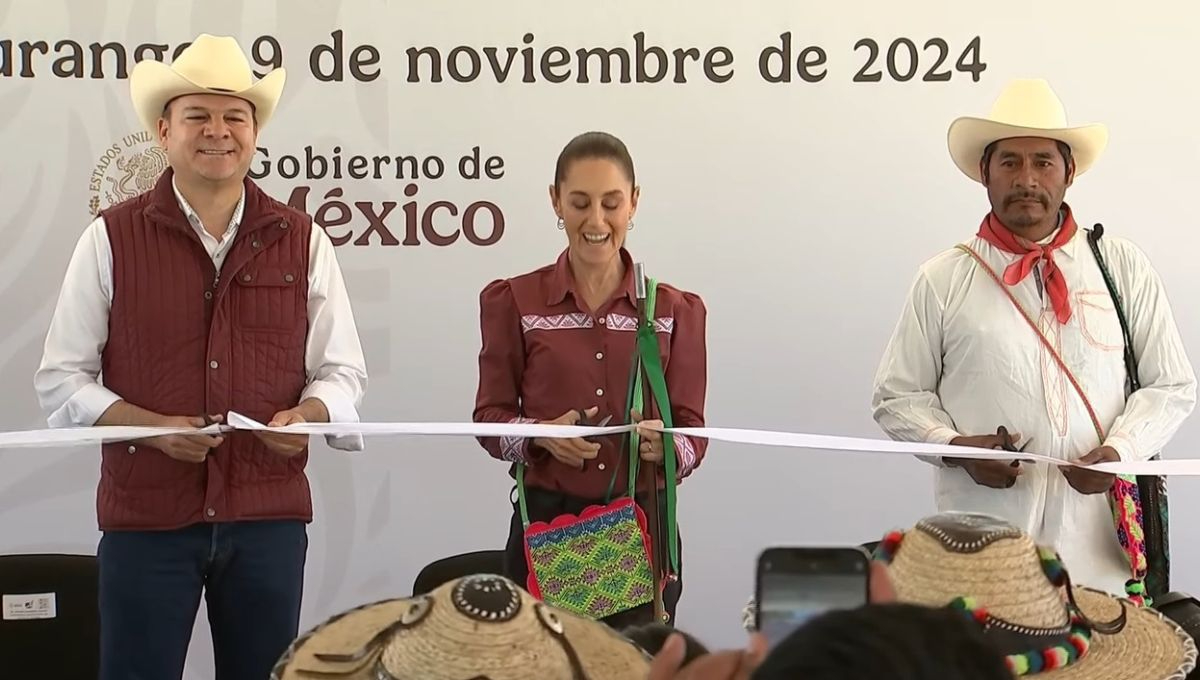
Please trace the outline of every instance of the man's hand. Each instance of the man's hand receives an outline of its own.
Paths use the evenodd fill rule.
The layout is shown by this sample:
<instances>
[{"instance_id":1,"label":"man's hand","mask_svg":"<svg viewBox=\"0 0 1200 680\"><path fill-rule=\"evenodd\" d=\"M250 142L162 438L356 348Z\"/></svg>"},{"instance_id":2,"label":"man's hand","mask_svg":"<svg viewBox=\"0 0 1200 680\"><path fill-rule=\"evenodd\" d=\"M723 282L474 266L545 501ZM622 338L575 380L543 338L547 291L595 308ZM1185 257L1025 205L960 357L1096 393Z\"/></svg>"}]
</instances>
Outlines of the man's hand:
<instances>
[{"instance_id":1,"label":"man's hand","mask_svg":"<svg viewBox=\"0 0 1200 680\"><path fill-rule=\"evenodd\" d=\"M661 463L664 455L662 433L650 428L654 427L661 428L665 425L661 419L645 420L639 411L633 410L631 414L631 421L638 424L638 433L640 438L639 453L642 460L656 464Z\"/></svg>"},{"instance_id":2,"label":"man's hand","mask_svg":"<svg viewBox=\"0 0 1200 680\"><path fill-rule=\"evenodd\" d=\"M987 459L944 458L946 465L962 467L978 485L993 488L1011 488L1022 471L1019 462ZM1013 446L1021 438L1017 432L1004 435L998 434L957 437L949 442L951 445L990 449L1003 449L1007 446Z\"/></svg>"},{"instance_id":3,"label":"man's hand","mask_svg":"<svg viewBox=\"0 0 1200 680\"><path fill-rule=\"evenodd\" d=\"M880 604L893 603L897 601L897 596L887 568L882 562L872 559L869 565L868 595L870 604Z\"/></svg>"},{"instance_id":4,"label":"man's hand","mask_svg":"<svg viewBox=\"0 0 1200 680\"><path fill-rule=\"evenodd\" d=\"M256 431L254 434L272 451L286 457L292 457L304 450L309 441L309 434L288 434ZM291 424L308 422L298 407L276 413L267 424L270 427L283 427Z\"/></svg>"},{"instance_id":5,"label":"man's hand","mask_svg":"<svg viewBox=\"0 0 1200 680\"><path fill-rule=\"evenodd\" d=\"M594 459L598 454L600 444L587 441L581 438L564 439L560 438L538 438L533 439L533 444L551 453L558 461L567 466L582 470L586 460ZM539 421L543 424L558 425L577 425L580 419L580 414L578 410L570 410L557 418L549 421ZM590 419L596 415L599 407L592 407L583 412L585 416Z\"/></svg>"},{"instance_id":6,"label":"man's hand","mask_svg":"<svg viewBox=\"0 0 1200 680\"><path fill-rule=\"evenodd\" d=\"M1060 468L1070 485L1078 492L1082 494L1096 494L1108 491L1114 483L1115 475L1076 467L1065 466ZM1101 446L1073 462L1083 465L1090 465L1103 462L1120 462L1120 457L1117 451L1111 447Z\"/></svg>"},{"instance_id":7,"label":"man's hand","mask_svg":"<svg viewBox=\"0 0 1200 680\"><path fill-rule=\"evenodd\" d=\"M761 664L767 653L767 641L760 633L753 633L750 638L747 650L729 650L707 654L694 660L685 667L681 668L686 650L686 643L682 637L674 634L668 637L662 648L652 661L647 680L749 680L757 667Z\"/></svg>"},{"instance_id":8,"label":"man's hand","mask_svg":"<svg viewBox=\"0 0 1200 680\"><path fill-rule=\"evenodd\" d=\"M225 440L221 435L189 434L174 434L144 439L145 444L161 451L170 457L181 462L200 463L205 461L209 450L220 445ZM196 416L161 416L153 426L175 428L194 428L198 429L221 422L222 415L212 415L207 418Z\"/></svg>"}]
</instances>

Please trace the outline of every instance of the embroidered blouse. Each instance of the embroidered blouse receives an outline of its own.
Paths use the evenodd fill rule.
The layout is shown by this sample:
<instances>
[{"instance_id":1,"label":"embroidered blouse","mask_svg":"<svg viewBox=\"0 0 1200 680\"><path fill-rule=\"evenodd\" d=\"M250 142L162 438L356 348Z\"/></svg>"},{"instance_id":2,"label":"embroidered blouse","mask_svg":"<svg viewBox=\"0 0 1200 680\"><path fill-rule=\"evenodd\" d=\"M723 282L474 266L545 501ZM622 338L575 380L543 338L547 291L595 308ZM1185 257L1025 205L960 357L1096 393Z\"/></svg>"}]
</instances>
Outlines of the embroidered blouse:
<instances>
[{"instance_id":1,"label":"embroidered blouse","mask_svg":"<svg viewBox=\"0 0 1200 680\"><path fill-rule=\"evenodd\" d=\"M581 296L577 296L566 251L552 264L517 277L494 281L485 287L480 295L482 345L479 357L479 382L473 417L475 422L533 422L555 419L570 410L598 407L595 423L611 414L610 426L630 422L625 408L634 355L637 314L632 257L623 248L620 254L626 266L625 280L615 294L595 311L589 311ZM703 427L706 390L706 307L699 296L659 282L656 291L655 322L675 427ZM615 497L627 489L627 465L622 453L623 434L598 438L602 448L580 471L563 464L529 439L504 437L478 439L494 459L526 463L525 484L587 499L603 500L616 465ZM674 435L680 480L696 469L705 455L707 440Z\"/></svg>"}]
</instances>

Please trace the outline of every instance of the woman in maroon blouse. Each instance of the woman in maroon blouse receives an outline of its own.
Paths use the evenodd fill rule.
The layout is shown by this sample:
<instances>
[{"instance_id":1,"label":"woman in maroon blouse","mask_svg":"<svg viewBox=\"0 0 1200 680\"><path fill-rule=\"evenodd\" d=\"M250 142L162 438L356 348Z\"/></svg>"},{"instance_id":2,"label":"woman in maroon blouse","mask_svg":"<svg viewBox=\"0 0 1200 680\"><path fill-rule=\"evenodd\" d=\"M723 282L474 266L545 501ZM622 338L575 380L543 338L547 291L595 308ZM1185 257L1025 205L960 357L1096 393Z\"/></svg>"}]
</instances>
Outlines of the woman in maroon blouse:
<instances>
[{"instance_id":1,"label":"woman in maroon blouse","mask_svg":"<svg viewBox=\"0 0 1200 680\"><path fill-rule=\"evenodd\" d=\"M563 424L594 423L611 416L611 425L639 421L642 415L625 413L628 384L635 348L637 320L633 260L624 247L640 197L631 158L623 142L607 133L591 132L576 137L561 151L549 195L568 244L555 263L516 277L495 281L484 287L480 298L482 343L474 418L476 422L533 422ZM589 441L578 439L481 438L481 443L494 459L526 463L525 484L530 521L549 521L562 514L578 514L589 505L602 504L612 476L617 473L614 499L627 490L627 462L622 457L621 437L611 436ZM703 427L706 386L706 309L700 296L660 283L657 289L655 319L674 423L678 427ZM527 580L522 523L515 503L506 555L508 575L523 585ZM687 477L702 461L708 441L674 435L679 478ZM658 465L659 487L663 486L661 435L646 431L639 450L643 462ZM652 619L652 604L606 618L615 628ZM667 585L663 604L672 621L683 584L678 580ZM646 508L645 477L639 476L638 503Z\"/></svg>"}]
</instances>

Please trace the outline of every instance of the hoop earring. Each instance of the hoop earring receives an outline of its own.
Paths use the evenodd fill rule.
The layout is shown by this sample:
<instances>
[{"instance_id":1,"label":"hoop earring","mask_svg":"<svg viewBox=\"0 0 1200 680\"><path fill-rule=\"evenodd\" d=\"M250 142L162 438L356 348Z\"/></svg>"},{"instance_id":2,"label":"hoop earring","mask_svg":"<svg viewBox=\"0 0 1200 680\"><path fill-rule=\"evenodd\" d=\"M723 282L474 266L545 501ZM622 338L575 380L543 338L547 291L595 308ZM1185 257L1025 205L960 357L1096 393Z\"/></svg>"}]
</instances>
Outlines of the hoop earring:
<instances>
[{"instance_id":1,"label":"hoop earring","mask_svg":"<svg viewBox=\"0 0 1200 680\"><path fill-rule=\"evenodd\" d=\"M627 229L628 230L633 230L634 228L634 222L632 219L628 222Z\"/></svg>"},{"instance_id":2,"label":"hoop earring","mask_svg":"<svg viewBox=\"0 0 1200 680\"><path fill-rule=\"evenodd\" d=\"M565 227L565 222L563 218L559 217L557 221L557 229L562 231Z\"/></svg>"}]
</instances>

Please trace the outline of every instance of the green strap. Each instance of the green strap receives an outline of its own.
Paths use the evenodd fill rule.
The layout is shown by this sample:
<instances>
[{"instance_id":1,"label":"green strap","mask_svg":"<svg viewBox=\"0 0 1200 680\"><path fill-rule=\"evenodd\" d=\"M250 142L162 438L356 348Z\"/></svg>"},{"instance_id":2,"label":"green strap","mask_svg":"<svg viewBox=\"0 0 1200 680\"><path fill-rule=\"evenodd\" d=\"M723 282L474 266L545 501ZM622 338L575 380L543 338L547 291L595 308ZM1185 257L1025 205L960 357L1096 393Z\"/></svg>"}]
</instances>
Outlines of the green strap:
<instances>
[{"instance_id":1,"label":"green strap","mask_svg":"<svg viewBox=\"0 0 1200 680\"><path fill-rule=\"evenodd\" d=\"M673 427L670 402L653 322L651 321L638 329L638 349L662 422L667 429ZM676 508L677 464L673 435L665 432L663 438L664 460L666 482L665 487L667 498L666 507L667 513L668 547L673 573L679 573L678 541L677 537Z\"/></svg>"},{"instance_id":2,"label":"green strap","mask_svg":"<svg viewBox=\"0 0 1200 680\"><path fill-rule=\"evenodd\" d=\"M635 408L640 410L642 406L642 390L640 377L641 369L640 361L635 352L628 380L627 395L625 413L629 413ZM640 459L637 454L638 448L638 434L633 430L625 440L629 447L627 451L628 463L628 477L626 489L626 495L633 496L633 491L636 487L636 480L639 470ZM606 497L606 502L611 500L616 478L616 470L611 478Z\"/></svg>"},{"instance_id":3,"label":"green strap","mask_svg":"<svg viewBox=\"0 0 1200 680\"><path fill-rule=\"evenodd\" d=\"M525 463L517 463L517 480L519 508L523 527L527 529L530 523L527 510L524 482Z\"/></svg>"},{"instance_id":4,"label":"green strap","mask_svg":"<svg viewBox=\"0 0 1200 680\"><path fill-rule=\"evenodd\" d=\"M635 409L645 417L644 408L643 365L640 349L635 341L635 350L631 366L626 409L627 415ZM634 495L636 489L640 463L639 447L640 443L640 437L636 431L630 432L629 441L630 462L629 464L627 490L630 496ZM652 278L648 280L645 310L648 319L653 319L655 313L657 281ZM641 327L645 324L639 323L639 336Z\"/></svg>"},{"instance_id":5,"label":"green strap","mask_svg":"<svg viewBox=\"0 0 1200 680\"><path fill-rule=\"evenodd\" d=\"M524 475L526 464L522 463L516 463L516 475L519 509L521 516L523 527L527 529L530 523L528 515L524 479ZM605 498L605 504L611 501L619 466L614 466L614 470L610 480ZM637 455L630 455L630 466L634 468L636 476Z\"/></svg>"}]
</instances>

